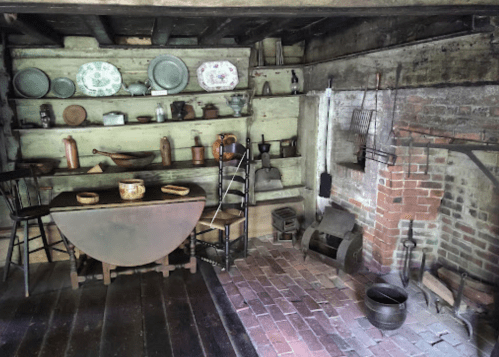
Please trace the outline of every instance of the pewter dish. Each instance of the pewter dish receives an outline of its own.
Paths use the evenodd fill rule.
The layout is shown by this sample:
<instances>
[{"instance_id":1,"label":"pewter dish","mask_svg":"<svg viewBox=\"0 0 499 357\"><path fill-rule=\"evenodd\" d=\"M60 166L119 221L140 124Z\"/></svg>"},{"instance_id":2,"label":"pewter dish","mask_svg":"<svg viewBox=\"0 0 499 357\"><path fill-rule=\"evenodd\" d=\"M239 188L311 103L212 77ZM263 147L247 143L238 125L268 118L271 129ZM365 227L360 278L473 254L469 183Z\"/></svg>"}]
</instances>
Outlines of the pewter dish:
<instances>
[{"instance_id":1,"label":"pewter dish","mask_svg":"<svg viewBox=\"0 0 499 357\"><path fill-rule=\"evenodd\" d=\"M122 81L121 75L118 69L110 63L97 61L98 62L92 62L86 63L80 67L76 77L78 87L84 94L95 97L111 96L116 93L121 89Z\"/></svg>"},{"instance_id":2,"label":"pewter dish","mask_svg":"<svg viewBox=\"0 0 499 357\"><path fill-rule=\"evenodd\" d=\"M13 80L13 85L16 93L22 97L27 98L41 98L47 94L50 88L50 82L48 76L44 72L37 68L26 68L16 73Z\"/></svg>"},{"instance_id":3,"label":"pewter dish","mask_svg":"<svg viewBox=\"0 0 499 357\"><path fill-rule=\"evenodd\" d=\"M70 79L66 77L61 77L54 79L51 83L51 91L56 97L61 98L68 98L74 95L75 91L75 86L74 82Z\"/></svg>"},{"instance_id":4,"label":"pewter dish","mask_svg":"<svg viewBox=\"0 0 499 357\"><path fill-rule=\"evenodd\" d=\"M177 57L170 55L160 55L153 59L148 66L148 76L154 90L167 90L169 94L175 94L181 92L187 85L189 78L188 69L182 60Z\"/></svg>"}]
</instances>

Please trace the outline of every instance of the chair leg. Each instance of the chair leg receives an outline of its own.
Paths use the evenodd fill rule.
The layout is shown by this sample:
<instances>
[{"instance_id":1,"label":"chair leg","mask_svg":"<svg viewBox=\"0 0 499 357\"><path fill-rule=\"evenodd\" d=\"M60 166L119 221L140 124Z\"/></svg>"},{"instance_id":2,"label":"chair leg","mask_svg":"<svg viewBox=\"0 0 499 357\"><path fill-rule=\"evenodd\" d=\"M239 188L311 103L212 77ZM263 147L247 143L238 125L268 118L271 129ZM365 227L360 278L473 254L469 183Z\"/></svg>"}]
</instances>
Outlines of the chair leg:
<instances>
[{"instance_id":1,"label":"chair leg","mask_svg":"<svg viewBox=\"0 0 499 357\"><path fill-rule=\"evenodd\" d=\"M24 229L24 259L23 266L24 273L25 295L27 297L29 297L29 237L28 220L23 223L25 224Z\"/></svg>"},{"instance_id":2,"label":"chair leg","mask_svg":"<svg viewBox=\"0 0 499 357\"><path fill-rule=\"evenodd\" d=\"M224 240L223 236L224 232L220 230L218 231L219 235L219 246L222 247L224 246Z\"/></svg>"},{"instance_id":3,"label":"chair leg","mask_svg":"<svg viewBox=\"0 0 499 357\"><path fill-rule=\"evenodd\" d=\"M50 253L48 243L45 232L43 224L41 219L40 217L36 220L38 220L38 224L40 232L41 237L44 245L44 249L47 257L48 262L52 262L52 258Z\"/></svg>"},{"instance_id":4,"label":"chair leg","mask_svg":"<svg viewBox=\"0 0 499 357\"><path fill-rule=\"evenodd\" d=\"M230 266L230 227L229 225L225 225L225 268L228 273Z\"/></svg>"},{"instance_id":5,"label":"chair leg","mask_svg":"<svg viewBox=\"0 0 499 357\"><path fill-rule=\"evenodd\" d=\"M9 244L4 270L3 281L5 282L7 278L9 273L12 256L14 245L15 240L18 226L19 226L19 222L18 221L14 221L13 225L10 239Z\"/></svg>"}]
</instances>

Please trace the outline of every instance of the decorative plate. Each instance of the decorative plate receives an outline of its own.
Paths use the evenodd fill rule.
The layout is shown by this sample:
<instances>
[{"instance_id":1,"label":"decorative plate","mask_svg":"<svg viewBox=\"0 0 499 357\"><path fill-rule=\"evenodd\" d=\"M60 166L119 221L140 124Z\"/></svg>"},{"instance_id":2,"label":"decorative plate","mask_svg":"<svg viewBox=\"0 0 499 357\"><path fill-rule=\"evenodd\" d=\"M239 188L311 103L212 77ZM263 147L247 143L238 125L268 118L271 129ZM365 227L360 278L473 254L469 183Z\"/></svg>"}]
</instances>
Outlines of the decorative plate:
<instances>
[{"instance_id":1,"label":"decorative plate","mask_svg":"<svg viewBox=\"0 0 499 357\"><path fill-rule=\"evenodd\" d=\"M47 94L50 88L50 82L48 76L44 72L37 68L26 68L16 73L13 80L13 85L16 92L19 95L26 98L41 98Z\"/></svg>"},{"instance_id":2,"label":"decorative plate","mask_svg":"<svg viewBox=\"0 0 499 357\"><path fill-rule=\"evenodd\" d=\"M70 79L66 77L61 77L54 79L51 83L51 91L56 97L61 98L68 98L72 96L75 92L75 86L74 82Z\"/></svg>"},{"instance_id":3,"label":"decorative plate","mask_svg":"<svg viewBox=\"0 0 499 357\"><path fill-rule=\"evenodd\" d=\"M237 68L230 61L215 61L211 62L204 62L197 70L197 77L200 86L207 91L221 91L234 89L238 83L238 77Z\"/></svg>"},{"instance_id":4,"label":"decorative plate","mask_svg":"<svg viewBox=\"0 0 499 357\"><path fill-rule=\"evenodd\" d=\"M76 126L81 124L86 118L87 114L85 110L82 106L76 105L71 105L67 107L66 107L63 112L63 119L68 125L72 126Z\"/></svg>"},{"instance_id":5,"label":"decorative plate","mask_svg":"<svg viewBox=\"0 0 499 357\"><path fill-rule=\"evenodd\" d=\"M84 94L95 97L110 96L118 92L121 88L122 80L119 70L112 64L105 62L90 62L81 66L76 77L77 83L79 88Z\"/></svg>"},{"instance_id":6,"label":"decorative plate","mask_svg":"<svg viewBox=\"0 0 499 357\"><path fill-rule=\"evenodd\" d=\"M161 55L154 58L150 63L148 67L148 76L154 90L167 90L169 95L181 92L187 85L189 78L188 69L182 60L177 57L170 55Z\"/></svg>"}]
</instances>

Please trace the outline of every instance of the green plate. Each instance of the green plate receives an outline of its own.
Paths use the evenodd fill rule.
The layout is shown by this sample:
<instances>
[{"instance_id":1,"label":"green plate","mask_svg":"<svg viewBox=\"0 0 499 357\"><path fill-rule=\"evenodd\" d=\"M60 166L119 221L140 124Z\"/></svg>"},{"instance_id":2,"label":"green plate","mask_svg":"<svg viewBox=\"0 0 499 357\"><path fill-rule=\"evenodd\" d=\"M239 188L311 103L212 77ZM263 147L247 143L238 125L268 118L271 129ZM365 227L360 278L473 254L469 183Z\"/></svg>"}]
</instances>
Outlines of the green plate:
<instances>
[{"instance_id":1,"label":"green plate","mask_svg":"<svg viewBox=\"0 0 499 357\"><path fill-rule=\"evenodd\" d=\"M44 72L37 68L26 68L16 73L13 80L13 85L16 93L22 97L27 98L41 98L47 94L50 88L50 82L48 76Z\"/></svg>"},{"instance_id":2,"label":"green plate","mask_svg":"<svg viewBox=\"0 0 499 357\"><path fill-rule=\"evenodd\" d=\"M148 76L154 90L167 90L169 95L181 92L187 85L189 78L188 69L182 60L177 57L170 55L159 55L150 62L148 69Z\"/></svg>"}]
</instances>

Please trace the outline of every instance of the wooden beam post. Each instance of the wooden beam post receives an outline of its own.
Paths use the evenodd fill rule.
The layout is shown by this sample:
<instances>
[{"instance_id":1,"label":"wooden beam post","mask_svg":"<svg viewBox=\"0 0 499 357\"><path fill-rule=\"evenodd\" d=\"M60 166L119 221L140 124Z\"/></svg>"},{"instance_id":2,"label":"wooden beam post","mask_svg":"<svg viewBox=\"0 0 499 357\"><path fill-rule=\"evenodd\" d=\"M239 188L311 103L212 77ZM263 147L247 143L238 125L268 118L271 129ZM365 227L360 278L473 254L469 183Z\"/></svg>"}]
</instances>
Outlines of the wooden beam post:
<instances>
[{"instance_id":1,"label":"wooden beam post","mask_svg":"<svg viewBox=\"0 0 499 357\"><path fill-rule=\"evenodd\" d=\"M85 23L92 34L97 40L100 45L114 45L113 35L114 36L113 32L109 23L104 16L94 15L85 15L81 17Z\"/></svg>"},{"instance_id":2,"label":"wooden beam post","mask_svg":"<svg viewBox=\"0 0 499 357\"><path fill-rule=\"evenodd\" d=\"M37 39L45 44L54 45L63 47L63 38L57 33L48 25L44 22L40 21L36 16L28 14L6 13L5 12L4 17L9 26L26 35Z\"/></svg>"},{"instance_id":3,"label":"wooden beam post","mask_svg":"<svg viewBox=\"0 0 499 357\"><path fill-rule=\"evenodd\" d=\"M151 40L153 45L160 46L164 46L167 44L172 32L175 25L175 21L174 18L168 17L156 17L154 21L152 32Z\"/></svg>"}]
</instances>

